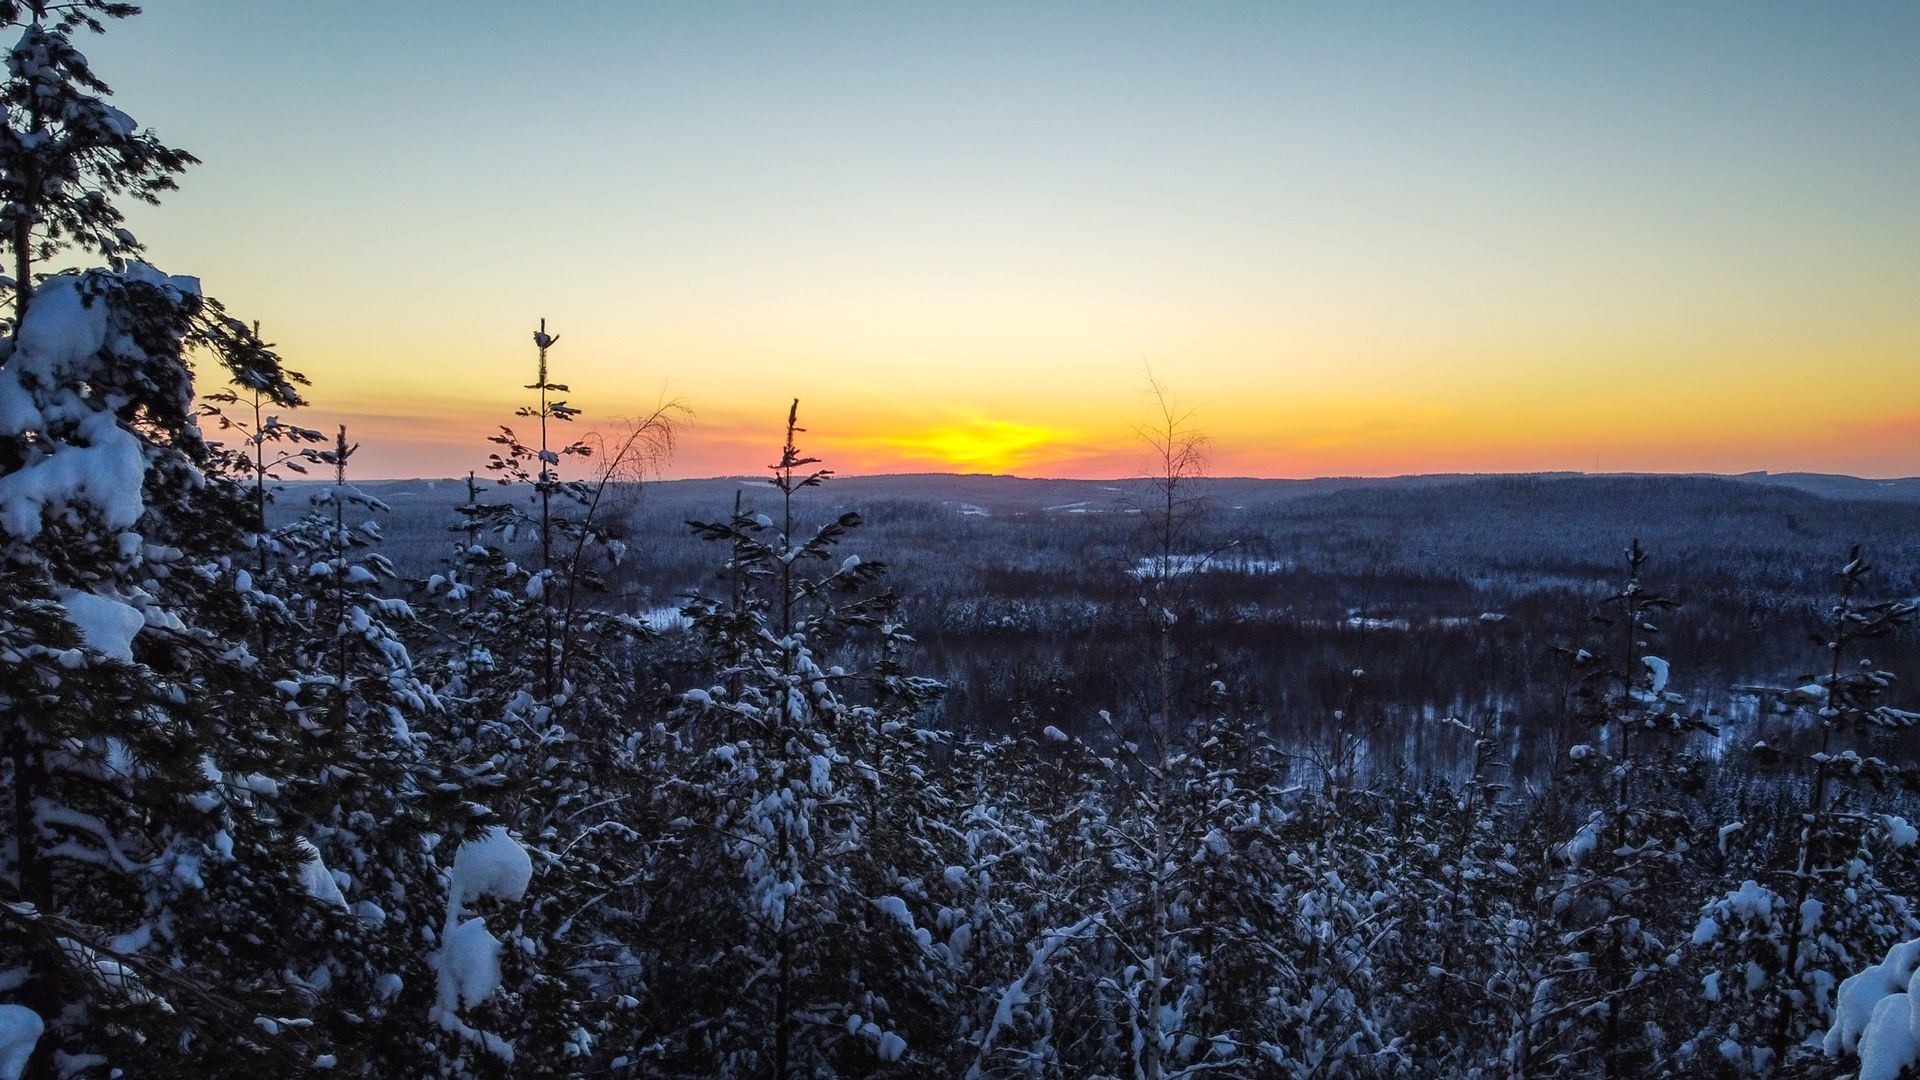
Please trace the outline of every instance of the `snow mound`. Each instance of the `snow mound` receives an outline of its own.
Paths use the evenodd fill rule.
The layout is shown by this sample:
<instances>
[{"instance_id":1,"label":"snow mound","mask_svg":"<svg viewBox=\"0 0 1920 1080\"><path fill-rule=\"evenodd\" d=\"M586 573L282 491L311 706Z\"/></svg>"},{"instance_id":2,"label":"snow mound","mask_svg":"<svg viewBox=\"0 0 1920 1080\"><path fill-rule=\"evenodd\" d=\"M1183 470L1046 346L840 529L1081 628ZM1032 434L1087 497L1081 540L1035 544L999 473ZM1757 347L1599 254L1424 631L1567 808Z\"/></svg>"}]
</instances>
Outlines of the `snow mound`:
<instances>
[{"instance_id":1,"label":"snow mound","mask_svg":"<svg viewBox=\"0 0 1920 1080\"><path fill-rule=\"evenodd\" d=\"M456 917L470 900L488 896L511 902L523 899L532 877L531 859L526 849L511 837L503 827L493 826L481 839L465 841L457 851L451 873L449 905L449 921Z\"/></svg>"},{"instance_id":2,"label":"snow mound","mask_svg":"<svg viewBox=\"0 0 1920 1080\"><path fill-rule=\"evenodd\" d=\"M1582 860L1599 848L1601 840L1601 826L1597 816L1580 828L1572 838L1558 848L1562 859L1572 865L1579 865Z\"/></svg>"},{"instance_id":3,"label":"snow mound","mask_svg":"<svg viewBox=\"0 0 1920 1080\"><path fill-rule=\"evenodd\" d=\"M1883 815L1883 821L1888 832L1889 841L1893 847L1900 849L1912 847L1920 838L1920 832L1903 818L1895 815Z\"/></svg>"},{"instance_id":4,"label":"snow mound","mask_svg":"<svg viewBox=\"0 0 1920 1080\"><path fill-rule=\"evenodd\" d=\"M303 838L297 842L303 858L299 873L301 883L307 893L323 903L346 909L348 905L332 873L326 866L319 850L309 841Z\"/></svg>"},{"instance_id":5,"label":"snow mound","mask_svg":"<svg viewBox=\"0 0 1920 1080\"><path fill-rule=\"evenodd\" d=\"M95 510L106 528L114 530L130 529L145 510L142 495L146 462L137 437L118 426L111 414L101 413L82 421L75 430L81 443L47 442L55 451L35 459L17 471L0 478L0 528L22 540L37 539L48 515L85 507Z\"/></svg>"},{"instance_id":6,"label":"snow mound","mask_svg":"<svg viewBox=\"0 0 1920 1080\"><path fill-rule=\"evenodd\" d=\"M524 898L533 874L530 853L502 827L494 826L478 839L465 841L456 852L449 878L449 894L440 948L431 961L438 974L436 1001L430 1015L443 1029L483 1046L488 1052L509 1063L514 1060L514 1043L469 1026L459 1017L459 1010L485 1001L498 991L502 980L500 962L502 942L488 930L484 917L466 918L468 903L487 896L513 903Z\"/></svg>"},{"instance_id":7,"label":"snow mound","mask_svg":"<svg viewBox=\"0 0 1920 1080\"><path fill-rule=\"evenodd\" d=\"M1823 1049L1829 1058L1852 1052L1860 1058L1858 1080L1894 1080L1905 1067L1920 1063L1920 1010L1913 1007L1920 993L1920 939L1894 945L1883 960L1841 982L1835 1004L1835 1021L1823 1040Z\"/></svg>"},{"instance_id":8,"label":"snow mound","mask_svg":"<svg viewBox=\"0 0 1920 1080\"><path fill-rule=\"evenodd\" d=\"M443 1006L456 1000L461 1007L469 1007L490 998L498 989L501 982L500 955L502 944L487 928L484 919L472 917L444 936L438 964Z\"/></svg>"},{"instance_id":9,"label":"snow mound","mask_svg":"<svg viewBox=\"0 0 1920 1080\"><path fill-rule=\"evenodd\" d=\"M32 1010L18 1004L0 1004L0 1080L20 1080L44 1027L41 1017Z\"/></svg>"},{"instance_id":10,"label":"snow mound","mask_svg":"<svg viewBox=\"0 0 1920 1080\"><path fill-rule=\"evenodd\" d=\"M1856 1080L1897 1080L1907 1066L1920 1063L1920 1039L1916 1035L1911 1001L1917 1000L1913 994L1903 992L1889 995L1879 1000L1857 1045L1861 1064Z\"/></svg>"},{"instance_id":11,"label":"snow mound","mask_svg":"<svg viewBox=\"0 0 1920 1080\"><path fill-rule=\"evenodd\" d=\"M145 618L140 611L124 603L92 593L74 590L60 592L59 598L67 613L68 620L77 630L86 645L107 657L129 663L133 660L131 645L134 636L145 624Z\"/></svg>"},{"instance_id":12,"label":"snow mound","mask_svg":"<svg viewBox=\"0 0 1920 1080\"><path fill-rule=\"evenodd\" d=\"M113 411L119 404L110 397L104 410L76 390L97 379L110 327L109 306L105 299L87 294L80 275L59 273L42 281L15 339L15 350L0 371L0 426L15 432L32 432L39 436L29 457L0 480L0 529L24 541L38 537L48 518L90 509L108 530L131 529L145 509L141 494L147 465L139 438L119 425Z\"/></svg>"},{"instance_id":13,"label":"snow mound","mask_svg":"<svg viewBox=\"0 0 1920 1080\"><path fill-rule=\"evenodd\" d=\"M1650 681L1649 692L1654 696L1663 695L1670 679L1670 666L1665 659L1650 655L1642 657L1642 663L1648 670Z\"/></svg>"}]
</instances>

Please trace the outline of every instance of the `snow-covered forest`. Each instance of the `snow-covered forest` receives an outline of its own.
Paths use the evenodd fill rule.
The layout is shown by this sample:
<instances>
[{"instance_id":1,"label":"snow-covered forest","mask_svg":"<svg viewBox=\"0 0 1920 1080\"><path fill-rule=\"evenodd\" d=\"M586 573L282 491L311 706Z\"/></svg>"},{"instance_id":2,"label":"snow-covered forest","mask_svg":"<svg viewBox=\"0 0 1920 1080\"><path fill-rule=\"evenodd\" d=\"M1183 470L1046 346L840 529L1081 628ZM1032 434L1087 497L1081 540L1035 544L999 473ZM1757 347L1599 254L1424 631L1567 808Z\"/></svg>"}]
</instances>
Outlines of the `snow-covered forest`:
<instances>
[{"instance_id":1,"label":"snow-covered forest","mask_svg":"<svg viewBox=\"0 0 1920 1080\"><path fill-rule=\"evenodd\" d=\"M1560 693L1525 716L1433 716L1431 727L1471 749L1465 769L1382 769L1369 756L1365 669L1352 665L1320 714L1254 724L1243 671L1200 658L1183 629L1209 579L1199 543L1201 440L1175 407L1142 426L1159 468L1133 510L1142 553L1109 573L1132 603L1130 670L1082 673L1135 687L1107 711L949 727L905 614L915 581L847 548L864 525L857 509L827 511L832 465L809 454L803 407L770 420L768 479L684 526L708 552L707 585L667 623L604 600L606 585L652 554L615 508L671 451L681 415L673 406L593 439L559 372L567 346L543 322L528 345L528 404L474 455L485 468L447 519L434 570L404 576L382 550L383 503L355 483L353 433L301 427L306 381L242 313L228 311L194 278L156 270L121 210L163 196L195 160L119 109L81 48L133 10L104 0L0 4L11 42L0 105L0 227L11 307L0 362L0 1080L351 1075L378 1077L1411 1077L1900 1076L1920 1063L1920 837L1915 768L1880 737L1920 718L1886 655L1913 652L1915 607L1859 547L1802 569L1831 595L1782 714L1793 736L1701 753L1698 733L1717 724L1662 643L1675 601L1631 521L1622 521L1617 583L1559 652ZM1513 724L1569 734L1543 768L1515 775Z\"/></svg>"}]
</instances>

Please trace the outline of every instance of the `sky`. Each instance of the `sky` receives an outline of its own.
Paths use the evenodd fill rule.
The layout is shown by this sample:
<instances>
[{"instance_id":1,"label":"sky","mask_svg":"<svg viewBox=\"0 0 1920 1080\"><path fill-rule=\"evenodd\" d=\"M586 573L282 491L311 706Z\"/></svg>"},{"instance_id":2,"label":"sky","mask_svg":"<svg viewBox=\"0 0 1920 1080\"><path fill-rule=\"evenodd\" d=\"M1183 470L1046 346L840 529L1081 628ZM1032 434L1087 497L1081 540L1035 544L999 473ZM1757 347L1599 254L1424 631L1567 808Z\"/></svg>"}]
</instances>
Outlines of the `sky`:
<instances>
[{"instance_id":1,"label":"sky","mask_svg":"<svg viewBox=\"0 0 1920 1080\"><path fill-rule=\"evenodd\" d=\"M1209 434L1215 475L1289 476L1555 470L1672 471L1820 470L1881 477L1920 473L1920 3L1302 4L694 4L150 0L147 12L83 46L124 110L203 161L163 205L129 214L155 264L197 277L313 380L307 425L349 424L365 477L458 475L485 466L489 435L527 399L539 319L561 336L551 359L586 432L677 399L693 409L669 475L752 474L776 458L787 402L800 397L807 447L843 473L950 471L1098 477L1138 474L1147 460L1133 433L1150 371Z\"/></svg>"}]
</instances>

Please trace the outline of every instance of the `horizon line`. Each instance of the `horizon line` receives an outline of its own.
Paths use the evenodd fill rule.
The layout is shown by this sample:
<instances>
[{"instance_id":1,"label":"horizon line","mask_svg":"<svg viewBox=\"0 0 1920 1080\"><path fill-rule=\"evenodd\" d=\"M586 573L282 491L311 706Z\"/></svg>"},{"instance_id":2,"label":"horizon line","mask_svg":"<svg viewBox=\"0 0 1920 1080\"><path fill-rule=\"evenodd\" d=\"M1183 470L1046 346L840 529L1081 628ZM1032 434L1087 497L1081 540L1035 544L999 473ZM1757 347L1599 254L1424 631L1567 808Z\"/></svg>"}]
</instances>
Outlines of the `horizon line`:
<instances>
[{"instance_id":1,"label":"horizon line","mask_svg":"<svg viewBox=\"0 0 1920 1080\"><path fill-rule=\"evenodd\" d=\"M1402 480L1448 478L1571 477L1590 478L1621 477L1654 477L1731 479L1798 476L1859 481L1867 483L1920 483L1920 474L1878 476L1811 470L1744 470L1740 472L1628 470L1600 471L1564 469L1508 471L1448 471L1405 473L1353 473L1304 476L1202 475L1183 478L1185 482L1269 482L1302 483L1343 480ZM996 472L922 471L868 473L831 471L831 479L980 478L1043 482L1126 483L1152 480L1149 474L1092 477L1028 475ZM664 477L620 482L650 484L771 479L759 473L723 473L700 476ZM355 483L423 481L463 482L467 476L400 475L367 477ZM289 478L278 483L330 483L317 478ZM498 479L488 476L483 479L500 487Z\"/></svg>"}]
</instances>

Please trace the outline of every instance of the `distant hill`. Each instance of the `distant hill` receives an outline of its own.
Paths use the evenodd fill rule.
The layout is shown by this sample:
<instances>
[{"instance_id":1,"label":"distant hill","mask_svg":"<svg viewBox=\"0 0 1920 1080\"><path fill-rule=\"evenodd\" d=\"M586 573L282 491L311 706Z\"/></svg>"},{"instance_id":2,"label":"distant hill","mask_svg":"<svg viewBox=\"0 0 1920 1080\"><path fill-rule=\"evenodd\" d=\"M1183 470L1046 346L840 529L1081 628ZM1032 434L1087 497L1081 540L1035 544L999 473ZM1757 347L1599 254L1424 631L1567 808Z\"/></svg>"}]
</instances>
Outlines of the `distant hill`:
<instances>
[{"instance_id":1,"label":"distant hill","mask_svg":"<svg viewBox=\"0 0 1920 1080\"><path fill-rule=\"evenodd\" d=\"M1568 472L1505 474L1421 474L1391 477L1326 477L1307 479L1209 477L1194 481L1194 490L1219 504L1257 507L1306 497L1361 488L1415 490L1513 480L1540 481L1590 479L1652 480L1715 479L1767 487L1788 488L1829 499L1920 503L1920 477L1873 479L1818 473L1671 474L1649 473L1591 474ZM919 473L836 477L831 487L843 502L875 497L918 499L969 504L1000 513L1094 511L1122 507L1146 493L1141 479L1051 479L992 474ZM656 482L650 486L656 496L674 498L761 484L760 476L745 476Z\"/></svg>"},{"instance_id":2,"label":"distant hill","mask_svg":"<svg viewBox=\"0 0 1920 1080\"><path fill-rule=\"evenodd\" d=\"M1735 475L1729 478L1746 482L1789 487L1825 497L1839 499L1920 502L1920 477L1869 479L1845 475L1796 472L1780 473L1755 472Z\"/></svg>"},{"instance_id":3,"label":"distant hill","mask_svg":"<svg viewBox=\"0 0 1920 1080\"><path fill-rule=\"evenodd\" d=\"M1545 472L1509 474L1424 474L1390 477L1327 477L1308 479L1206 477L1192 482L1192 490L1221 508L1260 511L1305 498L1359 490L1411 492L1491 485L1496 491L1520 482L1535 492L1554 489L1556 481L1569 481L1569 497L1584 489L1577 482L1610 482L1605 489L1615 495L1645 481L1649 490L1686 491L1690 482L1704 481L1802 493L1830 501L1920 504L1920 477L1873 479L1834 474L1806 473L1681 474ZM996 516L1093 515L1124 512L1147 496L1147 484L1139 479L1053 479L991 474L915 473L836 477L824 491L835 505L857 505L878 500L904 500L943 504L959 512ZM646 501L653 510L711 516L730 504L734 490L757 491L766 486L760 475L655 481L646 485ZM358 487L394 504L453 506L464 498L465 479L411 479L361 482ZM483 498L498 498L498 486L483 478ZM318 481L294 481L285 485L290 494Z\"/></svg>"}]
</instances>

